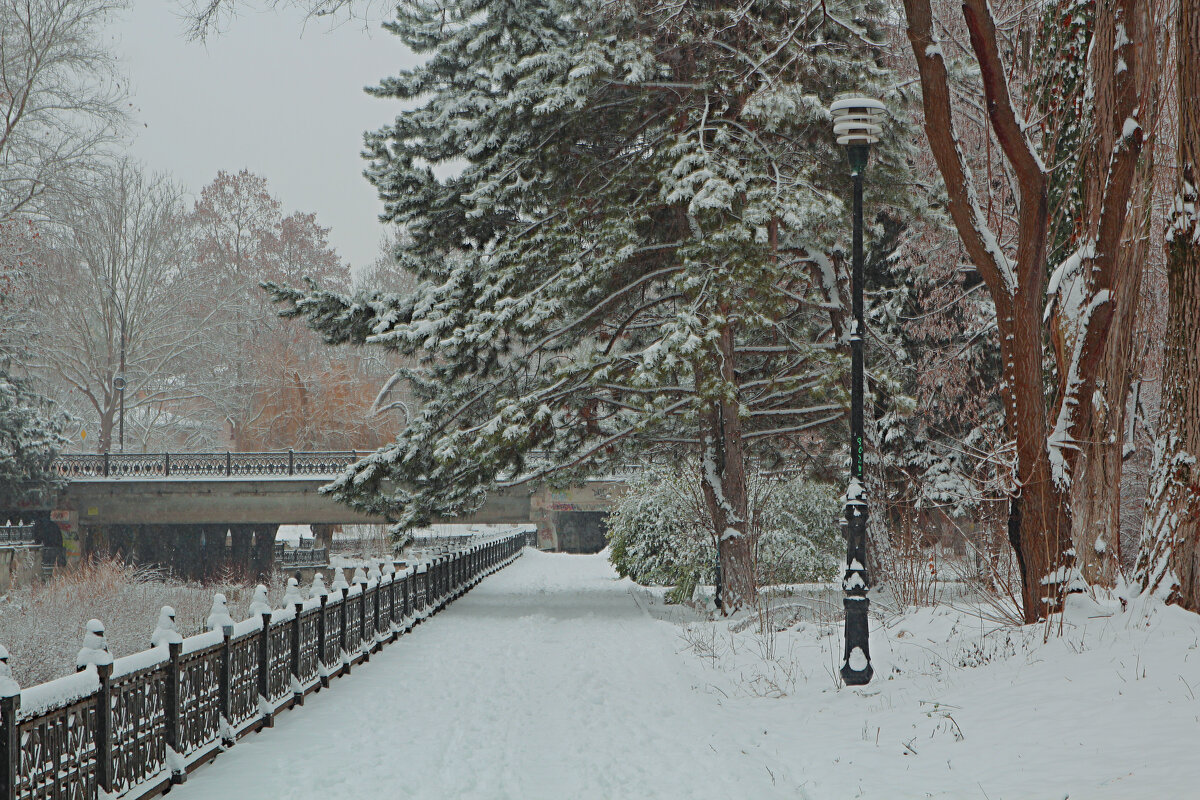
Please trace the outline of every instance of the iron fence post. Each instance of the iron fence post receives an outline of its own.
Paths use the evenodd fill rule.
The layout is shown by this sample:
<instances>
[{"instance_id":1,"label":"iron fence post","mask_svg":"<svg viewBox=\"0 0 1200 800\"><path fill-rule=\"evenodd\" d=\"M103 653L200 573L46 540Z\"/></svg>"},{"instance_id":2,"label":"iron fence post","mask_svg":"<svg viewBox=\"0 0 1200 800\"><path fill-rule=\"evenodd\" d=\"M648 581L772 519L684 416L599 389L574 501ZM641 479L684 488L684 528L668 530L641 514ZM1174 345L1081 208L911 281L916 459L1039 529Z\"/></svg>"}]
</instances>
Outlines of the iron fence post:
<instances>
[{"instance_id":1,"label":"iron fence post","mask_svg":"<svg viewBox=\"0 0 1200 800\"><path fill-rule=\"evenodd\" d=\"M258 689L261 706L267 707L269 703L270 690L269 685L270 656L270 634L271 612L261 613L262 627L258 656L259 660ZM263 727L273 727L273 713L267 710L263 715Z\"/></svg>"},{"instance_id":2,"label":"iron fence post","mask_svg":"<svg viewBox=\"0 0 1200 800\"><path fill-rule=\"evenodd\" d=\"M318 621L318 650L319 672L321 673L320 680L322 687L329 687L329 678L324 667L326 643L327 624L326 617L326 611L328 600L328 595L321 595L320 600L321 604Z\"/></svg>"},{"instance_id":3,"label":"iron fence post","mask_svg":"<svg viewBox=\"0 0 1200 800\"><path fill-rule=\"evenodd\" d=\"M370 648L363 649L362 645L366 637L366 621L367 615L366 592L366 582L355 584L360 587L359 601L360 607L359 620L358 649L363 652L363 661L369 661L370 652Z\"/></svg>"},{"instance_id":4,"label":"iron fence post","mask_svg":"<svg viewBox=\"0 0 1200 800\"><path fill-rule=\"evenodd\" d=\"M180 744L180 690L181 678L180 661L182 653L182 642L168 642L169 663L164 703L166 745L178 754L183 750ZM183 783L186 779L186 771L173 771L170 778L173 784Z\"/></svg>"},{"instance_id":5,"label":"iron fence post","mask_svg":"<svg viewBox=\"0 0 1200 800\"><path fill-rule=\"evenodd\" d=\"M20 770L19 727L20 693L0 698L0 714L2 718L3 730L0 739L0 769L4 771L0 776L0 797L11 798L16 796L16 788Z\"/></svg>"},{"instance_id":6,"label":"iron fence post","mask_svg":"<svg viewBox=\"0 0 1200 800\"><path fill-rule=\"evenodd\" d=\"M96 745L97 783L101 792L112 793L112 718L110 678L112 671L112 663L96 665L99 681L96 736Z\"/></svg>"},{"instance_id":7,"label":"iron fence post","mask_svg":"<svg viewBox=\"0 0 1200 800\"><path fill-rule=\"evenodd\" d=\"M228 450L226 453L226 476L231 476L232 472L231 471L232 465L231 458L231 454Z\"/></svg>"},{"instance_id":8,"label":"iron fence post","mask_svg":"<svg viewBox=\"0 0 1200 800\"><path fill-rule=\"evenodd\" d=\"M339 614L340 618L339 647L340 652L343 662L344 674L350 674L352 660L349 656L347 627L348 623L347 604L348 589L338 589L341 593Z\"/></svg>"},{"instance_id":9,"label":"iron fence post","mask_svg":"<svg viewBox=\"0 0 1200 800\"><path fill-rule=\"evenodd\" d=\"M232 645L233 625L222 626L223 642L219 675L219 700L220 714L225 726L221 732L222 744L230 747L234 742L231 723L233 717L231 707Z\"/></svg>"},{"instance_id":10,"label":"iron fence post","mask_svg":"<svg viewBox=\"0 0 1200 800\"><path fill-rule=\"evenodd\" d=\"M294 603L295 615L292 630L292 645L291 670L295 685L293 691L296 704L303 705L304 699L300 672L301 666L300 661L301 639L301 615L303 607L303 603Z\"/></svg>"},{"instance_id":11,"label":"iron fence post","mask_svg":"<svg viewBox=\"0 0 1200 800\"><path fill-rule=\"evenodd\" d=\"M290 476L294 475L294 450L291 448L289 448L288 453L288 475Z\"/></svg>"}]
</instances>

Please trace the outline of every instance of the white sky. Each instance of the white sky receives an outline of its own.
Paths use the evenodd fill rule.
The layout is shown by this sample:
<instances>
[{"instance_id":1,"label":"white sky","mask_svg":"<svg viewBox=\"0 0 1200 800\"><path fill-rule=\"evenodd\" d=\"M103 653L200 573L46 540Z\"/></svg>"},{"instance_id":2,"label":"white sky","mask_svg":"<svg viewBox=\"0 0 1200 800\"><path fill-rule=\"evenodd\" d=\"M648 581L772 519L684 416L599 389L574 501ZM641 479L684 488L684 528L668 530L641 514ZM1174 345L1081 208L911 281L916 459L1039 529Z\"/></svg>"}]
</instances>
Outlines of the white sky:
<instances>
[{"instance_id":1,"label":"white sky","mask_svg":"<svg viewBox=\"0 0 1200 800\"><path fill-rule=\"evenodd\" d=\"M395 118L399 104L367 96L361 89L416 62L416 57L375 22L366 30L361 22L346 23L332 30L319 21L307 25L299 12L245 11L205 44L186 41L175 4L159 0L136 0L113 29L112 49L122 56L135 110L135 138L130 151L152 170L168 173L195 195L222 169L232 172L245 168L264 176L286 212L316 212L318 223L332 228L329 239L341 256L357 269L375 259L383 227L376 219L381 208L372 186L360 175L366 163L360 157L362 132L379 128Z\"/></svg>"}]
</instances>

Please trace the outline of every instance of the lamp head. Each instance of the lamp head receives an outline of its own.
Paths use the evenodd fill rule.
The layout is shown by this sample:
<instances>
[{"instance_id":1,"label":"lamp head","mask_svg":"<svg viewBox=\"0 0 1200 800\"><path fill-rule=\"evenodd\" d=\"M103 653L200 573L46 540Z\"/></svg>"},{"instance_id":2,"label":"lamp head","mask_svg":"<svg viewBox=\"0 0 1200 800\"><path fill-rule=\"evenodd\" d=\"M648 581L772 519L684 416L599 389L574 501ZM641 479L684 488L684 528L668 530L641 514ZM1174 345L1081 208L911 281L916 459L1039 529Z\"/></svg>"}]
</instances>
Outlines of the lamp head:
<instances>
[{"instance_id":1,"label":"lamp head","mask_svg":"<svg viewBox=\"0 0 1200 800\"><path fill-rule=\"evenodd\" d=\"M838 144L847 145L870 145L879 141L886 109L881 101L865 97L847 97L835 101L830 107Z\"/></svg>"}]
</instances>

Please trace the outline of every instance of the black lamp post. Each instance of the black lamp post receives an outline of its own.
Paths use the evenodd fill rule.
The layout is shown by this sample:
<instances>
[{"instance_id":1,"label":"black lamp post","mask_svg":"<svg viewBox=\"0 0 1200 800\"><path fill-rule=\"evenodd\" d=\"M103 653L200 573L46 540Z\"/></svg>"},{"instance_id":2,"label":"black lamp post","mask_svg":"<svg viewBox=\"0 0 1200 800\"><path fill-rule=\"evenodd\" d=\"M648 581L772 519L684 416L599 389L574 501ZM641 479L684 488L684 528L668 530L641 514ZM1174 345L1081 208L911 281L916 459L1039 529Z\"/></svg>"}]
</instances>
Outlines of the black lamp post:
<instances>
[{"instance_id":1,"label":"black lamp post","mask_svg":"<svg viewBox=\"0 0 1200 800\"><path fill-rule=\"evenodd\" d=\"M838 143L846 146L853 179L853 249L852 274L853 320L850 338L852 358L851 436L851 476L847 487L844 511L847 546L847 560L843 580L845 619L845 649L840 674L847 685L866 685L873 675L869 651L868 615L869 602L867 595L869 584L866 562L866 528L868 508L864 482L864 345L865 327L863 305L863 181L871 144L878 141L885 109L880 101L862 97L851 97L835 101L830 108Z\"/></svg>"}]
</instances>

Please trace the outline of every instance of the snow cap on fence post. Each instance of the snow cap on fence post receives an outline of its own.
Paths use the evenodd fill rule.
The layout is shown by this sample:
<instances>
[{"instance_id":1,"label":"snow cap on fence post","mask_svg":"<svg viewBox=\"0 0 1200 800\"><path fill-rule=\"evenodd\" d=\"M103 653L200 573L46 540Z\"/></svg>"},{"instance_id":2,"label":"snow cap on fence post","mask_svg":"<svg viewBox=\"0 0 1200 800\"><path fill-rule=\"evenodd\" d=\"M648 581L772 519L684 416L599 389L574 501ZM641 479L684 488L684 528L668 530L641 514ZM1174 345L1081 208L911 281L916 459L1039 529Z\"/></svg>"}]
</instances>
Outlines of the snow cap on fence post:
<instances>
[{"instance_id":1,"label":"snow cap on fence post","mask_svg":"<svg viewBox=\"0 0 1200 800\"><path fill-rule=\"evenodd\" d=\"M287 582L287 586L283 600L283 604L285 608L289 608L304 601L300 594L298 580L294 577L290 577Z\"/></svg>"},{"instance_id":2,"label":"snow cap on fence post","mask_svg":"<svg viewBox=\"0 0 1200 800\"><path fill-rule=\"evenodd\" d=\"M78 652L76 662L77 671L81 671L90 665L110 665L113 660L106 641L103 623L96 619L91 619L85 625L85 630L83 646Z\"/></svg>"},{"instance_id":3,"label":"snow cap on fence post","mask_svg":"<svg viewBox=\"0 0 1200 800\"><path fill-rule=\"evenodd\" d=\"M0 697L11 697L20 693L20 687L13 677L11 666L9 663L10 654L4 646L0 644Z\"/></svg>"},{"instance_id":4,"label":"snow cap on fence post","mask_svg":"<svg viewBox=\"0 0 1200 800\"><path fill-rule=\"evenodd\" d=\"M333 589L339 589L345 592L349 587L344 574L343 568L339 566L335 570L333 583L331 585Z\"/></svg>"},{"instance_id":5,"label":"snow cap on fence post","mask_svg":"<svg viewBox=\"0 0 1200 800\"><path fill-rule=\"evenodd\" d=\"M381 570L382 574L394 577L396 570L393 562L389 559L386 559L381 562Z\"/></svg>"},{"instance_id":6,"label":"snow cap on fence post","mask_svg":"<svg viewBox=\"0 0 1200 800\"><path fill-rule=\"evenodd\" d=\"M165 605L161 608L156 627L151 636L151 647L157 647L167 645L174 642L182 642L182 637L177 627L175 608Z\"/></svg>"},{"instance_id":7,"label":"snow cap on fence post","mask_svg":"<svg viewBox=\"0 0 1200 800\"><path fill-rule=\"evenodd\" d=\"M325 596L329 593L324 582L323 574L319 572L314 575L313 582L308 593L310 598L317 598Z\"/></svg>"},{"instance_id":8,"label":"snow cap on fence post","mask_svg":"<svg viewBox=\"0 0 1200 800\"><path fill-rule=\"evenodd\" d=\"M223 630L227 627L232 628L234 623L228 611L226 597L221 593L216 593L214 596L213 604L209 615L207 619L207 628L211 631Z\"/></svg>"},{"instance_id":9,"label":"snow cap on fence post","mask_svg":"<svg viewBox=\"0 0 1200 800\"><path fill-rule=\"evenodd\" d=\"M382 579L382 574L377 564L372 561L366 575L367 579L378 582Z\"/></svg>"},{"instance_id":10,"label":"snow cap on fence post","mask_svg":"<svg viewBox=\"0 0 1200 800\"><path fill-rule=\"evenodd\" d=\"M367 579L363 567L359 566L355 568L353 576L353 582L356 584L365 584Z\"/></svg>"},{"instance_id":11,"label":"snow cap on fence post","mask_svg":"<svg viewBox=\"0 0 1200 800\"><path fill-rule=\"evenodd\" d=\"M266 585L258 584L255 589L248 611L249 617L259 616L266 614L270 614L272 610L269 603Z\"/></svg>"}]
</instances>

